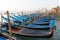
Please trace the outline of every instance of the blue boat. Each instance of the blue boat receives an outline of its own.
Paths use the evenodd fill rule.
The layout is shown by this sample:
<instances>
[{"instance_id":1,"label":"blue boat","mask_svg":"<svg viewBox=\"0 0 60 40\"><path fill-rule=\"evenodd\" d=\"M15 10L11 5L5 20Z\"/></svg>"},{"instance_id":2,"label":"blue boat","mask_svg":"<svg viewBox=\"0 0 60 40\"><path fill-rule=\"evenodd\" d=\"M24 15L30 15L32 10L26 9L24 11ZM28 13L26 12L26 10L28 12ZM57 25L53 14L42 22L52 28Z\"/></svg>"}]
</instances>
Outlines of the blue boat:
<instances>
[{"instance_id":1,"label":"blue boat","mask_svg":"<svg viewBox=\"0 0 60 40\"><path fill-rule=\"evenodd\" d=\"M53 32L55 31L52 29L55 24L55 21L49 18L46 17L45 18L44 17L37 20L35 22L31 23L28 26L23 26L23 28L22 29L21 28L19 32L12 32L16 34L19 34L20 36L28 36L28 37L43 37L43 38L46 38L47 37L47 38L51 38L53 36ZM16 17L18 20L20 20L20 18L16 16L14 18ZM36 15L32 16L34 18ZM24 20L27 20L28 18L24 19ZM14 25L14 24L11 24L11 25ZM46 29L48 29L47 31ZM46 24L48 24L46 25ZM22 18L22 17L21 17ZM23 19L22 19L23 20ZM43 25L42 25L43 24Z\"/></svg>"},{"instance_id":2,"label":"blue boat","mask_svg":"<svg viewBox=\"0 0 60 40\"><path fill-rule=\"evenodd\" d=\"M35 23L34 22L28 25L28 26L25 26L24 28L20 30L20 33L16 33L19 34L20 36L27 36L27 37L42 37L42 38L46 38L47 37L47 38L51 38L53 36L53 32L54 32L53 28L55 24L55 21L54 20L52 20L49 18L48 19L45 18L42 18L41 20L44 19L43 21L41 21L40 20L37 22L35 21ZM44 20L48 20L48 21L44 21ZM47 23L48 25L46 25ZM37 23L35 24L35 23ZM39 23L39 25L38 24ZM44 24L42 25L42 24ZM48 19L49 19L49 20ZM45 24L45 25L44 25Z\"/></svg>"},{"instance_id":3,"label":"blue boat","mask_svg":"<svg viewBox=\"0 0 60 40\"><path fill-rule=\"evenodd\" d=\"M27 28L31 28L31 29L42 29L43 30L43 29L46 29L47 30L47 29L52 29L55 26L55 21L54 20L48 20L48 19L44 18L44 20L40 19L28 25L28 27ZM45 21L46 20L46 21Z\"/></svg>"}]
</instances>

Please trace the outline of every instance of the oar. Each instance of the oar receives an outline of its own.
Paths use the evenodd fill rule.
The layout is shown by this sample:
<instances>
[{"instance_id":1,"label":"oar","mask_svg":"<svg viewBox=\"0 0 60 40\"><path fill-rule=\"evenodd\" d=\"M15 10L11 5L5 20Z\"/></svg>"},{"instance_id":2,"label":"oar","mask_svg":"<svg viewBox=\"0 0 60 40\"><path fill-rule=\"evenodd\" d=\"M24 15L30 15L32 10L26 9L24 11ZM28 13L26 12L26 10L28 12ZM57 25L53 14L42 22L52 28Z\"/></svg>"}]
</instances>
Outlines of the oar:
<instances>
[{"instance_id":1,"label":"oar","mask_svg":"<svg viewBox=\"0 0 60 40\"><path fill-rule=\"evenodd\" d=\"M11 35L10 40L13 40L11 39L12 35L12 30L10 24L10 18L8 10L7 12L8 22L8 26L10 33L10 37Z\"/></svg>"}]
</instances>

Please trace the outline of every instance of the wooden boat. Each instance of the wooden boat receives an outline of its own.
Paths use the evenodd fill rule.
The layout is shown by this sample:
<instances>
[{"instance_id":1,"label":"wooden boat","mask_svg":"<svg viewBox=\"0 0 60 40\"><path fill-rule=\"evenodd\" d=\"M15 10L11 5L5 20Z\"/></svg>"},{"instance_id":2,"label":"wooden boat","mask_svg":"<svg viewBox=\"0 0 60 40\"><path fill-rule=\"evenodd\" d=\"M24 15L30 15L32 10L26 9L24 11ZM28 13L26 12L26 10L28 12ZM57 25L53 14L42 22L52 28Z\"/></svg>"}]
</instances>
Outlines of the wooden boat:
<instances>
[{"instance_id":1,"label":"wooden boat","mask_svg":"<svg viewBox=\"0 0 60 40\"><path fill-rule=\"evenodd\" d=\"M7 35L7 34L2 31L4 31L8 30L6 26L4 26L2 27L1 25L4 25L5 23L0 22L0 26L1 26L0 33L0 40L10 40L10 38L13 40L21 40L19 38L13 37L15 36L10 37L10 35ZM5 27L6 27L6 28L5 29Z\"/></svg>"},{"instance_id":2,"label":"wooden boat","mask_svg":"<svg viewBox=\"0 0 60 40\"><path fill-rule=\"evenodd\" d=\"M26 36L26 37L40 37L40 38L51 38L53 36L53 31L46 30L45 31L38 28L37 28L38 26L36 27L37 29L35 29L34 27L32 28L32 27L24 27L19 30L18 29L13 29L11 30L13 34L15 33L16 34L20 35L20 36ZM11 32L9 30L5 30L6 32ZM38 29L38 30L37 29Z\"/></svg>"},{"instance_id":3,"label":"wooden boat","mask_svg":"<svg viewBox=\"0 0 60 40\"><path fill-rule=\"evenodd\" d=\"M26 26L26 28L35 29L39 30L37 29L44 30L50 30L50 28L53 28L57 26L54 25L50 26L49 24L45 24L44 26L44 24L42 25L38 24L40 25L32 24L28 24L30 25Z\"/></svg>"},{"instance_id":4,"label":"wooden boat","mask_svg":"<svg viewBox=\"0 0 60 40\"><path fill-rule=\"evenodd\" d=\"M19 32L12 31L13 34L18 34L19 36L32 37L45 38L51 38L53 35L54 30L53 32L53 30L49 31L47 30L43 31L45 30L39 30L33 29L23 28L22 30L21 28ZM10 32L8 29L6 32Z\"/></svg>"},{"instance_id":5,"label":"wooden boat","mask_svg":"<svg viewBox=\"0 0 60 40\"><path fill-rule=\"evenodd\" d=\"M40 38L51 38L53 36L53 31L52 30L50 31L49 30L41 30L41 29L40 30L38 26L40 26L39 24L38 26L33 26L33 27L23 27L23 28L21 28L20 30L17 30L17 29L12 29L12 33L14 33L20 35L20 36L26 36L26 37L40 37ZM7 32L11 32L8 29ZM46 28L46 25L44 29ZM15 32L14 30L16 30ZM42 26L40 28L42 27L43 28ZM48 26L47 26L48 27ZM38 30L37 29L38 29Z\"/></svg>"},{"instance_id":6,"label":"wooden boat","mask_svg":"<svg viewBox=\"0 0 60 40\"><path fill-rule=\"evenodd\" d=\"M55 27L55 21L54 20L50 20L49 18L47 19L45 18L44 20L38 19L38 20L28 25L29 28L36 28L36 29L42 29L43 30L43 29L49 30L50 28L54 28ZM49 20L48 19L49 19Z\"/></svg>"},{"instance_id":7,"label":"wooden boat","mask_svg":"<svg viewBox=\"0 0 60 40\"><path fill-rule=\"evenodd\" d=\"M38 29L43 30L50 30L50 29L49 25L40 25L32 24L28 24L30 25L24 27L31 29L35 29L40 30Z\"/></svg>"},{"instance_id":8,"label":"wooden boat","mask_svg":"<svg viewBox=\"0 0 60 40\"><path fill-rule=\"evenodd\" d=\"M29 26L23 27L17 32L17 31L12 31L17 29L12 29L10 28L11 30L6 30L6 32L15 33L15 34L19 34L20 36L27 36L27 37L41 37L41 38L51 38L53 36L53 33L54 32L53 29L50 29L50 30L41 30L41 29L39 29L39 26L40 26L40 28L44 28L45 29L46 28L46 26L41 27L40 25L37 26L37 25L32 27L31 26L29 27ZM9 15L8 17L9 24L8 25L10 25ZM11 27L11 26L8 26ZM34 28L37 28L37 29ZM9 13L8 13L9 14ZM47 26L48 27L48 26ZM32 29L33 28L33 29ZM38 30L37 29L38 29Z\"/></svg>"},{"instance_id":9,"label":"wooden boat","mask_svg":"<svg viewBox=\"0 0 60 40\"><path fill-rule=\"evenodd\" d=\"M10 19L11 24L13 21L14 23L19 25L22 26L23 22L24 22L25 25L29 25L28 24L33 22L33 20L30 20L26 19L28 20L23 19L22 21L22 18L20 22L20 20L14 20L16 19L12 20ZM8 19L4 17L2 17L6 22ZM24 20L24 21L23 21L23 20Z\"/></svg>"},{"instance_id":10,"label":"wooden boat","mask_svg":"<svg viewBox=\"0 0 60 40\"><path fill-rule=\"evenodd\" d=\"M10 30L9 34L10 32L10 35L5 34L3 31L5 30L6 32L6 29L3 29L2 31L2 25L5 25L5 23L0 22L0 40L21 40L16 38L17 37L12 36L10 24L9 15L7 10L8 23L8 29Z\"/></svg>"},{"instance_id":11,"label":"wooden boat","mask_svg":"<svg viewBox=\"0 0 60 40\"><path fill-rule=\"evenodd\" d=\"M23 28L25 29L21 29L19 34L22 36L34 37L37 37L48 38L52 37L53 33L53 31L49 32L50 31L46 31L42 30L44 31L40 30L39 30L34 29L36 30L32 29Z\"/></svg>"}]
</instances>

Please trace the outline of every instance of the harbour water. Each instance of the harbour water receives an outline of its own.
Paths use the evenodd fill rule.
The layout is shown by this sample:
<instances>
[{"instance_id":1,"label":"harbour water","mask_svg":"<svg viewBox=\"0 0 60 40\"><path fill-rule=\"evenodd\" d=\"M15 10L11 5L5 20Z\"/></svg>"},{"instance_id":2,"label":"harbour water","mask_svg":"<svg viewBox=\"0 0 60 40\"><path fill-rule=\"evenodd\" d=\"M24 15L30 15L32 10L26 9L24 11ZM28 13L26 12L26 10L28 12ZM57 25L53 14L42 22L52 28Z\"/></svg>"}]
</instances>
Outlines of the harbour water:
<instances>
[{"instance_id":1,"label":"harbour water","mask_svg":"<svg viewBox=\"0 0 60 40\"><path fill-rule=\"evenodd\" d=\"M22 39L20 40L60 40L60 20L56 20L55 26L56 24L56 31L55 29L54 34L52 38L39 38L27 37L16 35L18 37Z\"/></svg>"}]
</instances>

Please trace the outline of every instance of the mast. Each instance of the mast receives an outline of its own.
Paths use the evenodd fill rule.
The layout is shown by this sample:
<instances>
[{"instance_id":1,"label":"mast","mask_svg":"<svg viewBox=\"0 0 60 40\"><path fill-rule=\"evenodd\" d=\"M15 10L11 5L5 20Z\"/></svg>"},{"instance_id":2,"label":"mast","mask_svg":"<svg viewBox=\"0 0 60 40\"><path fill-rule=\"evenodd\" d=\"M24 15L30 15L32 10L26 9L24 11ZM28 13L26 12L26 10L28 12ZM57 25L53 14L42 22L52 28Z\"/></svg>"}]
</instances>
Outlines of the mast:
<instances>
[{"instance_id":1,"label":"mast","mask_svg":"<svg viewBox=\"0 0 60 40\"><path fill-rule=\"evenodd\" d=\"M8 26L10 33L10 40L12 40L11 37L12 35L10 23L10 16L8 10L7 12L8 22Z\"/></svg>"},{"instance_id":2,"label":"mast","mask_svg":"<svg viewBox=\"0 0 60 40\"><path fill-rule=\"evenodd\" d=\"M14 13L12 13L13 20L13 24L15 24L14 21Z\"/></svg>"},{"instance_id":3,"label":"mast","mask_svg":"<svg viewBox=\"0 0 60 40\"><path fill-rule=\"evenodd\" d=\"M24 27L24 22L23 11L22 12L22 23Z\"/></svg>"},{"instance_id":4,"label":"mast","mask_svg":"<svg viewBox=\"0 0 60 40\"><path fill-rule=\"evenodd\" d=\"M0 15L1 19L1 24L3 22L2 15L2 13L0 13L1 17ZM0 24L0 34L2 32L2 28Z\"/></svg>"},{"instance_id":5,"label":"mast","mask_svg":"<svg viewBox=\"0 0 60 40\"><path fill-rule=\"evenodd\" d=\"M1 22L3 22L2 16L2 12L1 15Z\"/></svg>"},{"instance_id":6,"label":"mast","mask_svg":"<svg viewBox=\"0 0 60 40\"><path fill-rule=\"evenodd\" d=\"M2 29L0 24L0 34L2 30ZM0 16L1 18L1 13ZM1 23L1 19L0 21Z\"/></svg>"}]
</instances>

